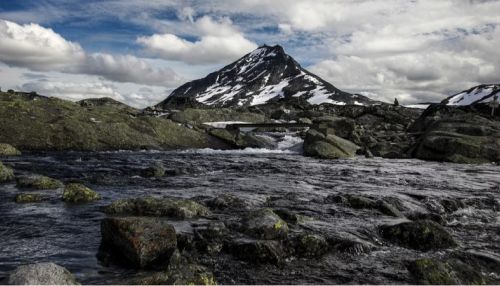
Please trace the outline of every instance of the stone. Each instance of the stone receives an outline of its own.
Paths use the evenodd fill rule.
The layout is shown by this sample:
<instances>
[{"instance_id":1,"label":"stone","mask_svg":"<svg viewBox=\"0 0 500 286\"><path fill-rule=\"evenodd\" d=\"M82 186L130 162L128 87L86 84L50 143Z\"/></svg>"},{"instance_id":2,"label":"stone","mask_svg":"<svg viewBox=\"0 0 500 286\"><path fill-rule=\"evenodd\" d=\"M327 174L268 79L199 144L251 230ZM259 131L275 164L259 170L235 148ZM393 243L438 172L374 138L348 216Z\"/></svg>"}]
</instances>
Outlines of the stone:
<instances>
[{"instance_id":1,"label":"stone","mask_svg":"<svg viewBox=\"0 0 500 286\"><path fill-rule=\"evenodd\" d=\"M205 204L212 209L229 209L227 208L240 209L245 208L247 207L245 201L231 194L223 194L214 198L207 200Z\"/></svg>"},{"instance_id":2,"label":"stone","mask_svg":"<svg viewBox=\"0 0 500 286\"><path fill-rule=\"evenodd\" d=\"M411 262L408 267L409 272L412 277L415 284L426 285L480 285L487 284L487 280L479 270L457 259L449 259L441 260L429 258L422 258Z\"/></svg>"},{"instance_id":3,"label":"stone","mask_svg":"<svg viewBox=\"0 0 500 286\"><path fill-rule=\"evenodd\" d=\"M0 163L0 183L11 181L14 179L14 173L12 169L6 166L1 162Z\"/></svg>"},{"instance_id":4,"label":"stone","mask_svg":"<svg viewBox=\"0 0 500 286\"><path fill-rule=\"evenodd\" d=\"M383 238L391 242L399 245L405 247L422 251L427 251L437 249L443 249L456 247L458 244L448 232L440 225L433 221L427 220L416 220L418 221L406 222L394 225L382 225L379 229Z\"/></svg>"},{"instance_id":5,"label":"stone","mask_svg":"<svg viewBox=\"0 0 500 286\"><path fill-rule=\"evenodd\" d=\"M0 156L16 156L21 155L21 152L18 150L13 146L9 144L4 143L0 143Z\"/></svg>"},{"instance_id":6,"label":"stone","mask_svg":"<svg viewBox=\"0 0 500 286\"><path fill-rule=\"evenodd\" d=\"M65 268L54 263L48 262L43 263L39 263L20 266L10 273L8 278L7 283L11 285L72 285L79 284L73 275Z\"/></svg>"},{"instance_id":7,"label":"stone","mask_svg":"<svg viewBox=\"0 0 500 286\"><path fill-rule=\"evenodd\" d=\"M106 207L105 211L107 214L120 215L146 216L169 217L180 219L187 219L210 215L210 211L204 206L196 202L189 200L176 200L167 198L141 197L137 198L125 199L116 201Z\"/></svg>"},{"instance_id":8,"label":"stone","mask_svg":"<svg viewBox=\"0 0 500 286\"><path fill-rule=\"evenodd\" d=\"M325 202L330 203L334 203L343 204L355 209L372 209L377 210L382 213L389 216L400 217L404 217L397 208L391 204L381 199L377 200L361 196L355 195L329 195L325 200Z\"/></svg>"},{"instance_id":9,"label":"stone","mask_svg":"<svg viewBox=\"0 0 500 286\"><path fill-rule=\"evenodd\" d=\"M326 135L316 130L312 129L306 133L306 135L303 146L304 150L304 155L324 159L333 159L346 158L355 156L357 151L360 147L353 143L347 140L342 138L335 135Z\"/></svg>"},{"instance_id":10,"label":"stone","mask_svg":"<svg viewBox=\"0 0 500 286\"><path fill-rule=\"evenodd\" d=\"M177 248L177 244L176 233L174 227L163 220L156 218L132 217L109 217L102 220L101 226L102 244L107 247L111 248L111 252L117 253L127 259L129 263L138 268L146 268L151 266L168 260Z\"/></svg>"},{"instance_id":11,"label":"stone","mask_svg":"<svg viewBox=\"0 0 500 286\"><path fill-rule=\"evenodd\" d=\"M278 216L273 210L268 208L264 208L259 210L253 211L246 215L243 220L242 225L243 232L255 238L260 239L286 239L288 232L288 227L287 223Z\"/></svg>"},{"instance_id":12,"label":"stone","mask_svg":"<svg viewBox=\"0 0 500 286\"><path fill-rule=\"evenodd\" d=\"M284 264L285 253L283 245L281 241L271 240L259 240L237 239L232 242L230 246L230 252L236 257L243 260L253 263L257 264L262 263L268 263L278 265Z\"/></svg>"},{"instance_id":13,"label":"stone","mask_svg":"<svg viewBox=\"0 0 500 286\"><path fill-rule=\"evenodd\" d=\"M303 234L294 239L294 243L295 253L300 256L307 257L318 257L326 253L329 249L329 245L327 241L323 236L315 234Z\"/></svg>"},{"instance_id":14,"label":"stone","mask_svg":"<svg viewBox=\"0 0 500 286\"><path fill-rule=\"evenodd\" d=\"M166 172L166 170L164 166L160 164L155 164L141 171L141 176L149 178L151 177L160 178L164 176Z\"/></svg>"},{"instance_id":15,"label":"stone","mask_svg":"<svg viewBox=\"0 0 500 286\"><path fill-rule=\"evenodd\" d=\"M49 177L38 175L30 175L28 176L22 176L16 177L17 187L19 188L40 189L38 190L52 189L56 189L64 187L63 183L58 180Z\"/></svg>"},{"instance_id":16,"label":"stone","mask_svg":"<svg viewBox=\"0 0 500 286\"><path fill-rule=\"evenodd\" d=\"M40 202L42 201L42 197L40 194L28 193L24 193L22 194L18 194L14 199L15 202L18 203L31 203Z\"/></svg>"},{"instance_id":17,"label":"stone","mask_svg":"<svg viewBox=\"0 0 500 286\"><path fill-rule=\"evenodd\" d=\"M76 183L71 183L66 185L62 196L62 200L66 202L75 203L92 202L90 201L100 200L101 198L100 194L87 187L82 184Z\"/></svg>"},{"instance_id":18,"label":"stone","mask_svg":"<svg viewBox=\"0 0 500 286\"><path fill-rule=\"evenodd\" d=\"M128 284L137 285L217 285L214 275L206 267L196 264L191 263L189 264L185 264L178 268L146 275L143 277L132 279L132 281L124 281Z\"/></svg>"}]
</instances>

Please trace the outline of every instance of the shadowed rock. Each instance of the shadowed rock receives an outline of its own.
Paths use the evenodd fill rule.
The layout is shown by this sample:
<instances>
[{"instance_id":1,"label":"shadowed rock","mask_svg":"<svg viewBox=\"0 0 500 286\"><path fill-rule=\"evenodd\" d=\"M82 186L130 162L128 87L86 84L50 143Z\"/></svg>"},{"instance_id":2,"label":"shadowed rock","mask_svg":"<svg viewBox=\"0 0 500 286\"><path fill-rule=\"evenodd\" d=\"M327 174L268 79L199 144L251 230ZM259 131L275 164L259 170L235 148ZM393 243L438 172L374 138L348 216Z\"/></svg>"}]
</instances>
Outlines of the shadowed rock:
<instances>
[{"instance_id":1,"label":"shadowed rock","mask_svg":"<svg viewBox=\"0 0 500 286\"><path fill-rule=\"evenodd\" d=\"M72 274L65 268L53 263L40 263L20 266L10 273L8 280L8 284L13 285L74 285L78 283Z\"/></svg>"},{"instance_id":2,"label":"shadowed rock","mask_svg":"<svg viewBox=\"0 0 500 286\"><path fill-rule=\"evenodd\" d=\"M283 239L287 237L288 231L288 227L287 223L283 220L275 213L271 209L265 208L250 213L243 219L242 228L244 232L253 237L259 239Z\"/></svg>"}]
</instances>

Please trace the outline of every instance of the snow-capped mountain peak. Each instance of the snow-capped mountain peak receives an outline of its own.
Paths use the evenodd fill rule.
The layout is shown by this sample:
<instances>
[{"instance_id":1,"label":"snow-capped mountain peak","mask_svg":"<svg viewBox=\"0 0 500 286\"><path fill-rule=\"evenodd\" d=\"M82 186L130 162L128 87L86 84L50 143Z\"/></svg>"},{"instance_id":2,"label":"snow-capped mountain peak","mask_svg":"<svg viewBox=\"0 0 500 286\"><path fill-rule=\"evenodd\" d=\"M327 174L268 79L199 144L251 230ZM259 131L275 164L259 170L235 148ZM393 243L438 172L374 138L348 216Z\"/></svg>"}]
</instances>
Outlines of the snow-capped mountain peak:
<instances>
[{"instance_id":1,"label":"snow-capped mountain peak","mask_svg":"<svg viewBox=\"0 0 500 286\"><path fill-rule=\"evenodd\" d=\"M340 105L351 104L368 104L373 101L361 95L354 96L342 91L315 75L302 68L291 56L287 55L280 45L270 46L264 45L216 72L209 74L205 78L192 81L185 84L173 91L167 99L156 106L164 108L176 107L191 103L211 106L224 107L250 106L264 104L275 101L286 100L302 100L311 104L331 103Z\"/></svg>"},{"instance_id":2,"label":"snow-capped mountain peak","mask_svg":"<svg viewBox=\"0 0 500 286\"><path fill-rule=\"evenodd\" d=\"M483 84L469 89L456 94L449 97L442 102L447 105L465 106L480 103L487 103L493 100L495 95L498 95L500 98L500 84Z\"/></svg>"}]
</instances>

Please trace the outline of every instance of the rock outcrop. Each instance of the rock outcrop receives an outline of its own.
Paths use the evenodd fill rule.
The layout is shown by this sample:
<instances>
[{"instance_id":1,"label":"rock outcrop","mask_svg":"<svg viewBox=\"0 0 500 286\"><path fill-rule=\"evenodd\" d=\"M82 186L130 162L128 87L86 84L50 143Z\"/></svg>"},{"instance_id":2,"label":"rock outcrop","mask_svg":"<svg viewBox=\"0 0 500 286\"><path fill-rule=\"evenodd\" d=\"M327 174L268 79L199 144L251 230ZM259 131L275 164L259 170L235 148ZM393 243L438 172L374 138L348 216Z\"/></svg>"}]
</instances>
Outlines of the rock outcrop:
<instances>
[{"instance_id":1,"label":"rock outcrop","mask_svg":"<svg viewBox=\"0 0 500 286\"><path fill-rule=\"evenodd\" d=\"M73 275L65 268L54 263L48 262L50 263L39 263L20 266L10 273L7 283L11 285L74 285L78 283Z\"/></svg>"}]
</instances>

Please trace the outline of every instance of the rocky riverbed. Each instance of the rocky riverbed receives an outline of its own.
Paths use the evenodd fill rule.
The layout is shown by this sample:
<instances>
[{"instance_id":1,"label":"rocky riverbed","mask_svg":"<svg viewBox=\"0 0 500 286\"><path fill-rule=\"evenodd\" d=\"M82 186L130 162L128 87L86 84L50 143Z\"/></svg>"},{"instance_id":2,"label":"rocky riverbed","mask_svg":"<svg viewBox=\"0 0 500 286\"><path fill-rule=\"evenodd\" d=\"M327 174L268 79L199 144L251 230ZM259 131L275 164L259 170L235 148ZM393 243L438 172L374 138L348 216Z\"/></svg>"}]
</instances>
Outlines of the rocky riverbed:
<instances>
[{"instance_id":1,"label":"rocky riverbed","mask_svg":"<svg viewBox=\"0 0 500 286\"><path fill-rule=\"evenodd\" d=\"M35 190L18 187L14 181L0 184L0 234L0 279L6 279L15 268L26 263L53 262L70 270L79 282L86 284L184 282L232 284L367 283L375 284L440 283L500 283L500 167L492 164L468 165L429 162L411 159L366 159L362 157L338 160L318 160L290 152L253 150L219 151L203 149L195 151L166 152L26 153L21 156L2 158L4 165L14 168L16 176L34 174L49 176L66 184L81 183L97 192L101 199L85 203L73 203L62 200L64 189ZM125 244L106 238L106 231L123 225L154 230L136 238L149 247L138 256ZM16 195L36 192L41 200L34 203L15 203ZM157 234L175 240L177 244L150 245L147 240ZM126 263L116 257L117 253L125 256ZM160 248L166 257L157 257ZM161 264L152 258L165 258Z\"/></svg>"}]
</instances>

